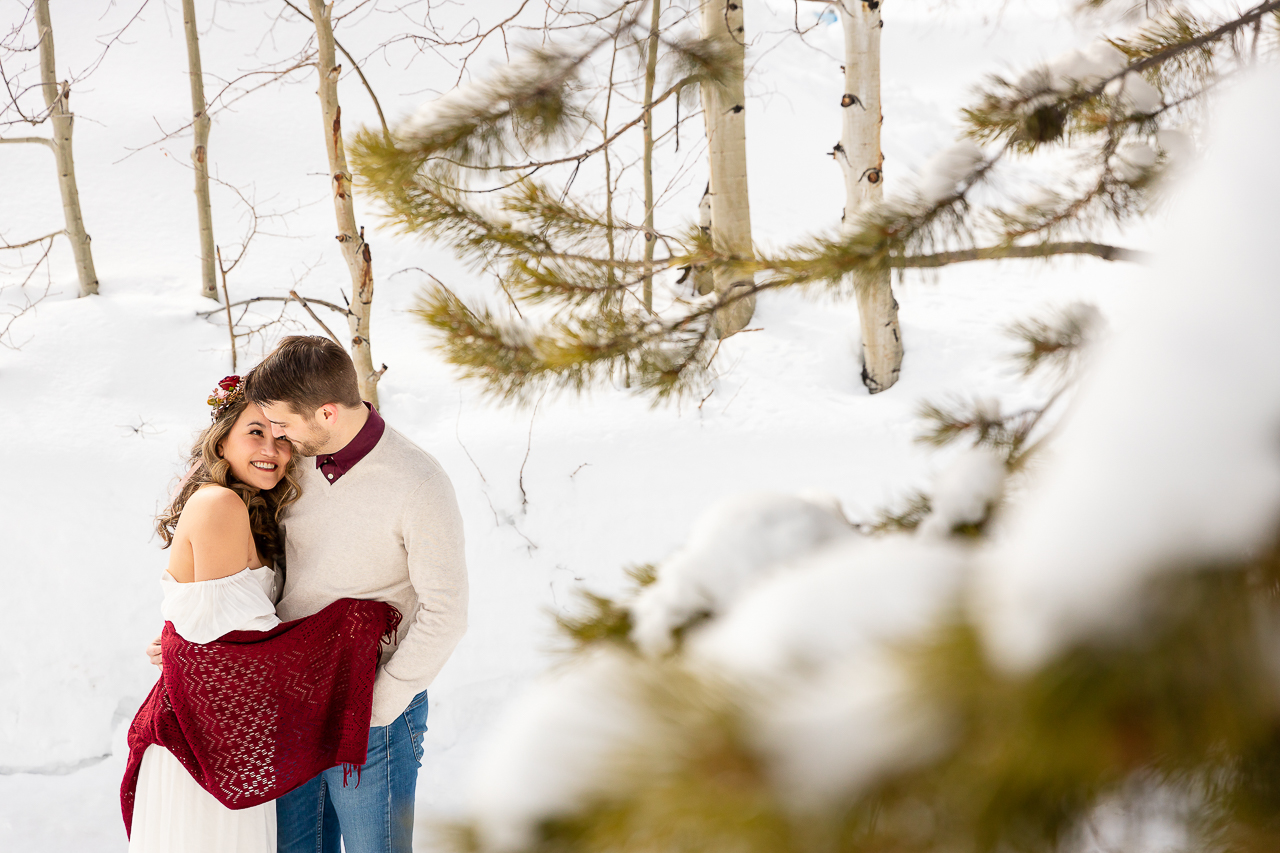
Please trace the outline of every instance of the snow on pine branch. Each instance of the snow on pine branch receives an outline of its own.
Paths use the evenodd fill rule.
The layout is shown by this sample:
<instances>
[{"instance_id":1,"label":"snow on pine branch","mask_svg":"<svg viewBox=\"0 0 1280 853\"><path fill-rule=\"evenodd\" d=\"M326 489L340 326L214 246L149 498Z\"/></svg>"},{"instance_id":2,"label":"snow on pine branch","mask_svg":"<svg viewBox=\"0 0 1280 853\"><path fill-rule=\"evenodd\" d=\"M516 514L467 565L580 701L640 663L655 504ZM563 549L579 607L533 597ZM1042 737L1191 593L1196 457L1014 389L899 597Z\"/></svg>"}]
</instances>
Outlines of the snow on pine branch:
<instances>
[{"instance_id":1,"label":"snow on pine branch","mask_svg":"<svg viewBox=\"0 0 1280 853\"><path fill-rule=\"evenodd\" d=\"M1051 440L1050 454L982 540L946 535L1002 500L1005 457L985 445L960 455L934 484L932 529L870 537L853 533L836 510L801 498L749 496L719 504L698 520L685 546L655 568L656 577L628 603L638 655L619 643L590 645L514 708L479 772L473 818L484 848L529 850L560 825L568 851L589 837L629 850L634 829L654 826L646 809L674 795L673 813L720 846L750 845L776 805L804 825L870 813L891 832L902 820L939 850L974 841L975 820L1001 844L1034 828L1024 849L1070 849L1072 834L1127 797L1164 796L1175 789L1155 780L1219 772L1245 731L1233 727L1226 739L1198 727L1217 713L1275 713L1253 616L1264 600L1225 598L1232 610L1204 615L1206 582L1274 545L1280 511L1280 296L1274 285L1272 252L1280 169L1268 146L1280 132L1280 69L1271 68L1235 91L1221 112L1207 159L1183 195L1141 297L1090 362L1073 409ZM1163 587L1196 593L1190 608L1158 613L1142 593L1154 580L1177 582L1191 568L1200 586ZM1050 348L1079 346L1087 312L1075 311L1072 322L1027 328ZM696 810L726 774L746 792L740 813L723 798L703 824ZM1151 620L1211 633L1178 635L1169 649ZM1196 730L1162 732L1185 718L1161 716L1161 702L1174 702ZM1170 819L1194 822L1201 806L1180 799ZM697 776L699 750L715 747L708 776ZM906 819L923 807L946 819L924 824ZM1218 591L1248 589L1249 579L1235 578ZM1221 671L1223 661L1240 667L1242 682Z\"/></svg>"},{"instance_id":2,"label":"snow on pine branch","mask_svg":"<svg viewBox=\"0 0 1280 853\"><path fill-rule=\"evenodd\" d=\"M1214 150L1187 187L1126 330L1104 344L1054 445L1052 463L983 565L980 614L994 653L1009 667L1031 668L1079 638L1128 627L1145 582L1168 567L1240 558L1275 535L1280 509L1280 291L1274 287L1273 236L1277 227L1274 199L1280 196L1280 171L1270 147L1280 128L1280 70L1270 68L1233 92L1214 125Z\"/></svg>"}]
</instances>

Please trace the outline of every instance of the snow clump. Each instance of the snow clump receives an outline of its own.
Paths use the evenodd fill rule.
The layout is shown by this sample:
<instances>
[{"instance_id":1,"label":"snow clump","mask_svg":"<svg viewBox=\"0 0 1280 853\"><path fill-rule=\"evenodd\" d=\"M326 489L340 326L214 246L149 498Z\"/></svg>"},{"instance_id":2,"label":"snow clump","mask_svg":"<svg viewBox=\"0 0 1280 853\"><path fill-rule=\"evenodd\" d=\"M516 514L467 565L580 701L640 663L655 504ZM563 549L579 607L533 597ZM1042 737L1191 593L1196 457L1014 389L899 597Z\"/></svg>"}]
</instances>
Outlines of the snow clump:
<instances>
[{"instance_id":1,"label":"snow clump","mask_svg":"<svg viewBox=\"0 0 1280 853\"><path fill-rule=\"evenodd\" d=\"M919 185L922 198L932 206L954 195L960 183L968 178L978 166L984 162L985 155L981 147L970 140L962 140L937 153L927 161L920 176Z\"/></svg>"},{"instance_id":2,"label":"snow clump","mask_svg":"<svg viewBox=\"0 0 1280 853\"><path fill-rule=\"evenodd\" d=\"M1128 65L1128 57L1108 41L1099 41L1082 50L1073 50L1063 54L1051 61L1048 66L1053 88L1058 91L1068 91L1075 87L1090 88L1120 72Z\"/></svg>"},{"instance_id":3,"label":"snow clump","mask_svg":"<svg viewBox=\"0 0 1280 853\"><path fill-rule=\"evenodd\" d=\"M1274 140L1280 133L1280 68L1259 73L1224 99L1211 146L1179 201L1128 323L1101 346L1037 485L1008 520L1007 530L980 564L973 603L995 662L1014 671L1033 669L1075 641L1122 631L1134 618L1143 585L1153 576L1181 568L1242 559L1275 536L1280 509L1280 298L1274 274L1274 235L1280 228L1280 161L1274 157Z\"/></svg>"},{"instance_id":4,"label":"snow clump","mask_svg":"<svg viewBox=\"0 0 1280 853\"><path fill-rule=\"evenodd\" d=\"M616 650L599 649L574 662L573 666L545 677L509 708L477 759L472 772L471 809L485 850L504 851L532 848L537 826L546 819L572 813L597 796L609 795L621 781L618 758L661 735L660 724L646 708L636 659Z\"/></svg>"},{"instance_id":5,"label":"snow clump","mask_svg":"<svg viewBox=\"0 0 1280 853\"><path fill-rule=\"evenodd\" d=\"M1136 73L1130 72L1108 84L1104 90L1106 94L1119 100L1120 104L1132 115L1146 115L1156 112L1162 105L1163 99L1159 91L1143 77Z\"/></svg>"},{"instance_id":6,"label":"snow clump","mask_svg":"<svg viewBox=\"0 0 1280 853\"><path fill-rule=\"evenodd\" d=\"M825 502L791 495L749 494L726 499L707 510L695 524L685 545L657 566L657 580L642 589L630 606L634 628L631 636L641 650L650 655L664 654L674 647L673 632L701 614L721 612L749 586L787 562L832 541L855 534L838 509Z\"/></svg>"},{"instance_id":7,"label":"snow clump","mask_svg":"<svg viewBox=\"0 0 1280 853\"><path fill-rule=\"evenodd\" d=\"M810 808L846 795L888 769L909 766L932 757L945 745L948 728L936 710L920 707L908 676L893 658L888 646L922 636L958 601L968 559L968 552L950 543L895 537L875 540L851 539L827 546L749 591L722 617L699 630L685 645L690 667L740 685L745 691L749 738L765 758L776 789L794 808Z\"/></svg>"},{"instance_id":8,"label":"snow clump","mask_svg":"<svg viewBox=\"0 0 1280 853\"><path fill-rule=\"evenodd\" d=\"M919 536L947 536L956 526L980 523L1002 495L1006 473L1005 457L990 447L976 446L962 451L936 479L930 500L931 511L919 527Z\"/></svg>"},{"instance_id":9,"label":"snow clump","mask_svg":"<svg viewBox=\"0 0 1280 853\"><path fill-rule=\"evenodd\" d=\"M761 682L804 676L880 644L915 636L927 630L939 613L958 596L968 552L950 543L903 537L866 538L858 537L835 542L795 562L789 571L754 586L724 614L691 636L686 646L686 657L694 664L737 680Z\"/></svg>"},{"instance_id":10,"label":"snow clump","mask_svg":"<svg viewBox=\"0 0 1280 853\"><path fill-rule=\"evenodd\" d=\"M1134 182L1144 176L1157 162L1158 154L1155 148L1146 141L1130 139L1120 144L1110 160L1111 167L1117 177L1126 182Z\"/></svg>"},{"instance_id":11,"label":"snow clump","mask_svg":"<svg viewBox=\"0 0 1280 853\"><path fill-rule=\"evenodd\" d=\"M757 712L750 738L765 757L772 784L789 808L801 812L833 805L889 771L900 771L924 764L938 756L948 743L949 726L940 711L920 705L918 687L907 672L885 652L870 652L836 666L787 691Z\"/></svg>"}]
</instances>

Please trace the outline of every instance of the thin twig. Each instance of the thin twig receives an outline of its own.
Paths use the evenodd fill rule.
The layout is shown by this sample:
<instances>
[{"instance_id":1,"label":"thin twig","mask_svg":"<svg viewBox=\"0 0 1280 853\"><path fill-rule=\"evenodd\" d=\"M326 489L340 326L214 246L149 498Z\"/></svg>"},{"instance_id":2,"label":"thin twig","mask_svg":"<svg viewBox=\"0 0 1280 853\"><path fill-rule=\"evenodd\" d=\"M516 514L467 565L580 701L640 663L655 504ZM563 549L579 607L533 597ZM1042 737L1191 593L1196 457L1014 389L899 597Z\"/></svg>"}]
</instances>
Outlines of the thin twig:
<instances>
[{"instance_id":1,"label":"thin twig","mask_svg":"<svg viewBox=\"0 0 1280 853\"><path fill-rule=\"evenodd\" d=\"M304 309L312 318L324 331L328 336L332 340L341 347L341 343L335 335L311 308L306 299L300 296L295 290L290 290L290 296L301 304Z\"/></svg>"},{"instance_id":2,"label":"thin twig","mask_svg":"<svg viewBox=\"0 0 1280 853\"><path fill-rule=\"evenodd\" d=\"M263 301L275 301L288 303L295 300L291 297L265 296L258 296L233 303L231 307L237 307ZM346 316L350 313L348 309L326 301L310 297L307 302L325 307ZM208 316L221 310L221 307L197 313L197 316Z\"/></svg>"},{"instance_id":3,"label":"thin twig","mask_svg":"<svg viewBox=\"0 0 1280 853\"><path fill-rule=\"evenodd\" d=\"M528 433L526 452L519 472L518 485L522 496L521 509L522 514L526 513L528 502L527 494L523 484L523 478L524 472L531 450L533 428L537 412L546 392L545 391L535 404L531 418Z\"/></svg>"},{"instance_id":4,"label":"thin twig","mask_svg":"<svg viewBox=\"0 0 1280 853\"><path fill-rule=\"evenodd\" d=\"M223 264L219 245L215 249L217 262L221 276L223 295L231 346L232 370L233 374L237 371L237 365L236 337L227 283L227 269Z\"/></svg>"},{"instance_id":5,"label":"thin twig","mask_svg":"<svg viewBox=\"0 0 1280 853\"><path fill-rule=\"evenodd\" d=\"M390 139L391 133L379 101L377 97L356 60L334 36L334 45L345 55L352 65L371 98L381 122L385 138ZM288 6L308 21L314 24L314 20L289 0L281 0Z\"/></svg>"},{"instance_id":6,"label":"thin twig","mask_svg":"<svg viewBox=\"0 0 1280 853\"><path fill-rule=\"evenodd\" d=\"M14 244L0 243L0 250L9 249L21 249L53 238L57 236L66 234L65 230L59 230L19 244Z\"/></svg>"}]
</instances>

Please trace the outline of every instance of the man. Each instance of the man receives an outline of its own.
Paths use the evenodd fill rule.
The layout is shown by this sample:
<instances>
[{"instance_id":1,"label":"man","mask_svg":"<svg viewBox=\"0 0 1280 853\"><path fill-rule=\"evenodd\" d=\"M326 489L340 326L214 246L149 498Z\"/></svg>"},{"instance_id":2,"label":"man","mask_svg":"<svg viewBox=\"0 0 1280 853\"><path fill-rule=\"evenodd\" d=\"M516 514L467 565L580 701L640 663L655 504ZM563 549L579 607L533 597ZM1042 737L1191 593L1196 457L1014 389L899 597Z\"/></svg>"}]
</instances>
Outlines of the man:
<instances>
[{"instance_id":1,"label":"man","mask_svg":"<svg viewBox=\"0 0 1280 853\"><path fill-rule=\"evenodd\" d=\"M246 378L245 395L264 410L276 437L287 437L301 456L315 457L315 465L300 465L301 498L289 508L281 524L285 539L285 585L276 613L285 621L310 616L339 598L376 599L394 604L403 616L395 644L383 652L375 682L367 762L354 774L336 766L276 801L279 853L338 853L340 837L347 853L411 853L413 806L427 713L427 689L466 629L467 587L461 519L452 485L437 461L388 425L359 395L355 368L343 348L323 337L295 336L284 339Z\"/></svg>"}]
</instances>

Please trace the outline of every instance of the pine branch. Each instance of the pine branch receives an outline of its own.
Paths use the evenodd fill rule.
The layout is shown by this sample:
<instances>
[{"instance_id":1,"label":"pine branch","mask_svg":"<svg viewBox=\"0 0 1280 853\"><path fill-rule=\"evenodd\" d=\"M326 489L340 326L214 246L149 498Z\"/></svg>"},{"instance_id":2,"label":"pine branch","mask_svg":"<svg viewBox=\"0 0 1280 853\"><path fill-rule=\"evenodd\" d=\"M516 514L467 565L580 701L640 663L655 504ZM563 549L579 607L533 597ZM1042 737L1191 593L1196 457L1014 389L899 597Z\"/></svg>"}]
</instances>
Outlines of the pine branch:
<instances>
[{"instance_id":1,"label":"pine branch","mask_svg":"<svg viewBox=\"0 0 1280 853\"><path fill-rule=\"evenodd\" d=\"M1151 256L1147 252L1104 244L1082 241L1068 242L1052 242L1035 245L996 246L905 257L891 260L889 265L896 269L935 268L963 262L1016 258L1043 258L1065 255L1088 255L1111 261L1149 262Z\"/></svg>"}]
</instances>

